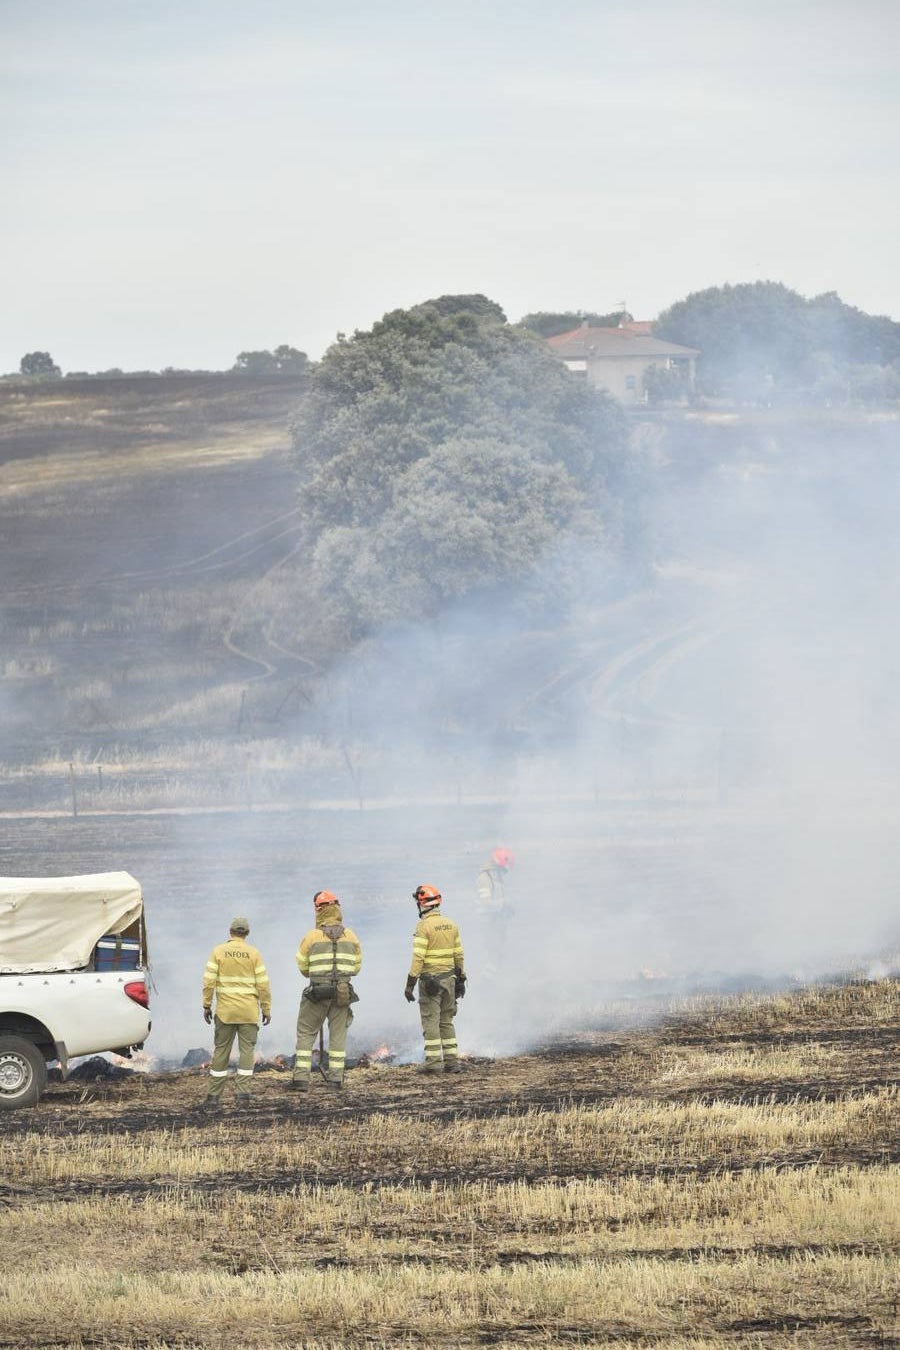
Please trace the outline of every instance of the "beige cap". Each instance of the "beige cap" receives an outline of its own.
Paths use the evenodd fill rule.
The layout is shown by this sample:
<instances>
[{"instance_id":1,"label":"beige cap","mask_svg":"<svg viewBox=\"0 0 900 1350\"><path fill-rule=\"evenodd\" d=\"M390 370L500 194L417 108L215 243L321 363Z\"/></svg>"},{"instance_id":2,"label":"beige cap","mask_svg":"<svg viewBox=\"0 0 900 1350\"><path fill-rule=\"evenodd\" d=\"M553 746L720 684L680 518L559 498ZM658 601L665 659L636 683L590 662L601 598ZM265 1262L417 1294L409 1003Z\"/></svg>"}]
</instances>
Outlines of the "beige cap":
<instances>
[{"instance_id":1,"label":"beige cap","mask_svg":"<svg viewBox=\"0 0 900 1350\"><path fill-rule=\"evenodd\" d=\"M248 921L245 917L239 916L232 919L230 926L230 932L247 934L250 930L250 926Z\"/></svg>"}]
</instances>

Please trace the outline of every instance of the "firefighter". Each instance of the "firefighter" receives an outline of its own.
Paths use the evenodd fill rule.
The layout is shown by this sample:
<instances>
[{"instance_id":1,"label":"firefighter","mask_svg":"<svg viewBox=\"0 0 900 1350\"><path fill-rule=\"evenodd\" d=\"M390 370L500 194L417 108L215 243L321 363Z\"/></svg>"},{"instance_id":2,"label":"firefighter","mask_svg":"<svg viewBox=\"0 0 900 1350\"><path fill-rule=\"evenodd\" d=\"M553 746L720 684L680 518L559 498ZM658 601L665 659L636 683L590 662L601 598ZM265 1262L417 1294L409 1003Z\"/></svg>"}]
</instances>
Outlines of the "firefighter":
<instances>
[{"instance_id":1,"label":"firefighter","mask_svg":"<svg viewBox=\"0 0 900 1350\"><path fill-rule=\"evenodd\" d=\"M413 1002L417 980L419 985L419 1003L424 1041L425 1061L422 1069L428 1073L459 1072L458 1050L453 1020L457 1010L457 1000L465 995L464 954L457 925L440 913L442 895L431 885L419 885L413 894L420 918L414 933L412 961L405 989L405 1000Z\"/></svg>"},{"instance_id":2,"label":"firefighter","mask_svg":"<svg viewBox=\"0 0 900 1350\"><path fill-rule=\"evenodd\" d=\"M210 1066L210 1085L202 1108L212 1111L220 1110L234 1037L238 1037L239 1057L235 1086L235 1104L244 1108L250 1104L250 1082L252 1078L260 1012L263 1026L267 1026L271 1019L271 993L268 975L259 951L247 942L250 929L247 919L239 916L231 921L228 941L215 946L205 968L202 993L204 1018L208 1025L214 1023L214 1050ZM215 1017L212 1009L215 994Z\"/></svg>"},{"instance_id":3,"label":"firefighter","mask_svg":"<svg viewBox=\"0 0 900 1350\"><path fill-rule=\"evenodd\" d=\"M514 863L514 855L506 848L498 845L479 871L477 882L477 892L480 907L485 914L496 915L501 914L509 908L509 903L505 888L505 880Z\"/></svg>"},{"instance_id":4,"label":"firefighter","mask_svg":"<svg viewBox=\"0 0 900 1350\"><path fill-rule=\"evenodd\" d=\"M295 957L300 973L310 980L302 995L298 1016L295 1061L291 1086L296 1091L307 1091L310 1083L314 1039L327 1018L329 1031L328 1068L328 1087L339 1091L343 1085L347 1033L353 1017L350 1004L359 1000L351 984L351 977L359 973L362 962L361 944L352 930L344 926L339 900L332 892L322 890L314 895L315 926L303 938Z\"/></svg>"}]
</instances>

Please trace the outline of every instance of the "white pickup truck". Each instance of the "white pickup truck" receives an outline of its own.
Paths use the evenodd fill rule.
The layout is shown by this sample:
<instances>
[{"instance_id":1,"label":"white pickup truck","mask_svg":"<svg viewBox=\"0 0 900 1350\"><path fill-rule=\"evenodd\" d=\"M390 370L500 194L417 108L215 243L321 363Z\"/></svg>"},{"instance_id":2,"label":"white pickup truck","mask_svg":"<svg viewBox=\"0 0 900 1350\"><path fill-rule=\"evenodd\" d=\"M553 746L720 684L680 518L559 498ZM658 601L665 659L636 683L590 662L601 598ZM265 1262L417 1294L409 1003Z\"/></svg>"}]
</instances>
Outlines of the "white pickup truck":
<instances>
[{"instance_id":1,"label":"white pickup truck","mask_svg":"<svg viewBox=\"0 0 900 1350\"><path fill-rule=\"evenodd\" d=\"M51 878L0 878L0 1111L35 1105L47 1083L47 1064L57 1061L65 1078L72 1058L111 1050L125 1056L142 1045L150 1029L146 933L140 884L126 872L116 872L77 877Z\"/></svg>"}]
</instances>

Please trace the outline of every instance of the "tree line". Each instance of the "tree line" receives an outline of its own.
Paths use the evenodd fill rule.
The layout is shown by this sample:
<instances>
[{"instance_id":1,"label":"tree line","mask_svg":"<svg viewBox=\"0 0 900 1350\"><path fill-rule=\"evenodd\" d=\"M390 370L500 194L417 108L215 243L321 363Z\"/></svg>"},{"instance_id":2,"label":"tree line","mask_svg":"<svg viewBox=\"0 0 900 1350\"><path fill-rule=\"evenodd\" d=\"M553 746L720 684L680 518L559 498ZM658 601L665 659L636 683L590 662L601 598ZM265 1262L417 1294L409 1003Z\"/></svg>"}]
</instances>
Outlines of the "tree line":
<instances>
[{"instance_id":1,"label":"tree line","mask_svg":"<svg viewBox=\"0 0 900 1350\"><path fill-rule=\"evenodd\" d=\"M652 325L656 337L699 350L695 393L701 397L756 402L869 404L900 400L900 324L887 316L871 315L842 301L834 291L807 299L781 283L762 281L708 288L691 294L661 312ZM548 338L582 325L614 327L631 320L631 314L623 307L604 313L589 310L537 311L524 315L515 326L541 338ZM273 348L240 351L230 371L255 376L308 377L314 368L306 353L286 343ZM19 375L33 379L61 379L62 371L48 351L33 351L21 357ZM661 366L646 381L652 401L663 402L685 394L679 380ZM106 377L124 374L187 374L220 373L167 367L160 372L109 370L92 373ZM68 372L68 377L90 378L90 372Z\"/></svg>"},{"instance_id":2,"label":"tree line","mask_svg":"<svg viewBox=\"0 0 900 1350\"><path fill-rule=\"evenodd\" d=\"M281 344L273 349L246 350L238 354L229 372L255 376L281 375L301 378L307 374L311 364L306 353L288 344ZM64 379L62 370L48 351L33 351L24 354L20 361L18 374L29 379ZM93 372L81 371L67 371L65 378L111 378L127 375L193 375L226 373L207 369L188 369L169 366L158 371L148 370L126 371L118 367Z\"/></svg>"},{"instance_id":3,"label":"tree line","mask_svg":"<svg viewBox=\"0 0 900 1350\"><path fill-rule=\"evenodd\" d=\"M763 281L715 287L696 292L663 311L654 323L654 335L698 350L696 391L702 396L754 402L803 404L876 403L900 399L900 324L885 316L873 316L843 302L834 291L807 299L780 283Z\"/></svg>"}]
</instances>

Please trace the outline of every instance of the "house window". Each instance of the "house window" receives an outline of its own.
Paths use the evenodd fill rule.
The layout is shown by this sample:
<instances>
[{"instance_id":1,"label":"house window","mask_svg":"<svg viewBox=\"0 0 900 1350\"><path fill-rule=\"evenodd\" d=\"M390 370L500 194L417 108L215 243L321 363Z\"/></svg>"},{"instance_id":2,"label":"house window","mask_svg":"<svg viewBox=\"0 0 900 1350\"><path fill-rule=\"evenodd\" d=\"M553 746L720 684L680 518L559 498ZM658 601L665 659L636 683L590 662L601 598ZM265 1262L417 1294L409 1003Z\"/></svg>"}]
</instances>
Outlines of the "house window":
<instances>
[{"instance_id":1,"label":"house window","mask_svg":"<svg viewBox=\"0 0 900 1350\"><path fill-rule=\"evenodd\" d=\"M625 386L627 390L632 391L636 389L636 377L633 375L626 375L625 382Z\"/></svg>"}]
</instances>

